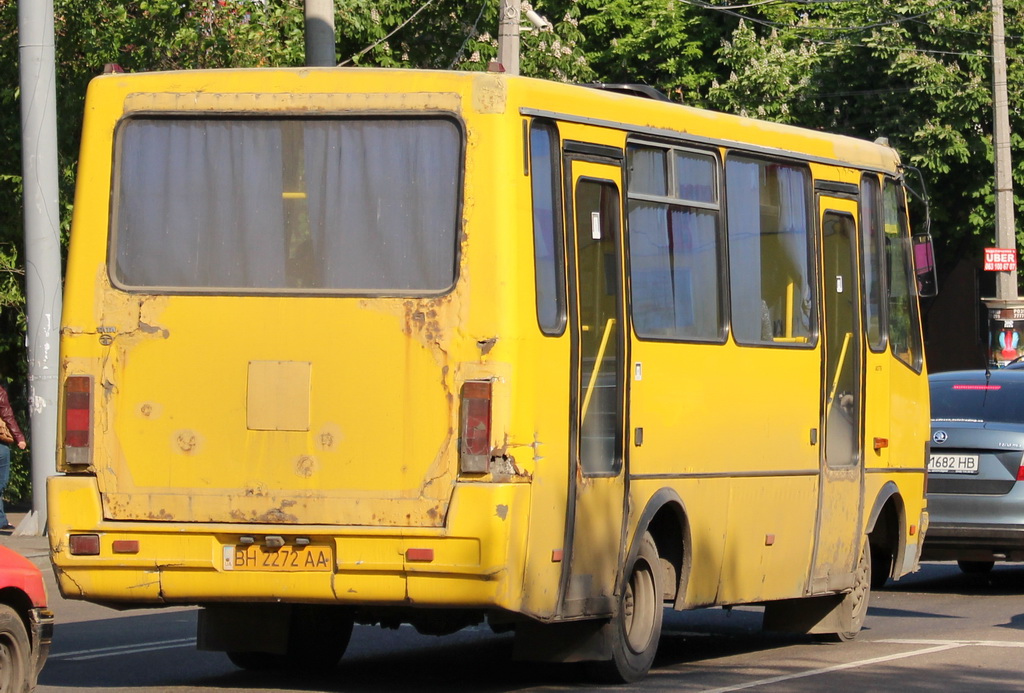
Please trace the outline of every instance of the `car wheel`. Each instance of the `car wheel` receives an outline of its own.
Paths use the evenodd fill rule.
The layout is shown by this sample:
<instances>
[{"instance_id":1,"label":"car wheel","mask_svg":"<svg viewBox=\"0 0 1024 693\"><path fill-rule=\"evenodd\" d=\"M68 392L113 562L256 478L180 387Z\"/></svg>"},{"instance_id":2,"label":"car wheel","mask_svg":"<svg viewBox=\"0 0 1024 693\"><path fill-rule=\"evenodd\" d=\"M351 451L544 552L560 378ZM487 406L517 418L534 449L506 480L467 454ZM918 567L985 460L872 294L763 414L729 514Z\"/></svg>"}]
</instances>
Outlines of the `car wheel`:
<instances>
[{"instance_id":1,"label":"car wheel","mask_svg":"<svg viewBox=\"0 0 1024 693\"><path fill-rule=\"evenodd\" d=\"M994 566L994 561L958 561L958 566L963 573L968 574L985 574L991 572Z\"/></svg>"},{"instance_id":2,"label":"car wheel","mask_svg":"<svg viewBox=\"0 0 1024 693\"><path fill-rule=\"evenodd\" d=\"M29 690L29 673L31 666L31 647L28 634L23 621L13 609L6 605L0 605L0 691L16 693L23 693Z\"/></svg>"}]
</instances>

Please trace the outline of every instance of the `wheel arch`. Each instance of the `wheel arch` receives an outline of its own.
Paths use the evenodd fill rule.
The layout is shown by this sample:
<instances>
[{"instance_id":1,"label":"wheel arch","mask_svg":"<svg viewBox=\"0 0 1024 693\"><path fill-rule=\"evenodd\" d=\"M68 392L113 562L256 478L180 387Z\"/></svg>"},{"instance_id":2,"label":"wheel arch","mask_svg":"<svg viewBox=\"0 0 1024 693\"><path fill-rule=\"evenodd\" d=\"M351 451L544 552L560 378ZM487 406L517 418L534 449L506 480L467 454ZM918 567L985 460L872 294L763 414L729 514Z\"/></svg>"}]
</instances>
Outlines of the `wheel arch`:
<instances>
[{"instance_id":1,"label":"wheel arch","mask_svg":"<svg viewBox=\"0 0 1024 693\"><path fill-rule=\"evenodd\" d=\"M650 531L665 569L663 583L666 587L665 598L673 602L673 606L678 609L685 602L687 578L691 569L690 535L690 528L684 503L675 490L663 487L654 493L647 501L638 518L629 549L619 578L620 588L628 577L628 571L637 557L644 534Z\"/></svg>"},{"instance_id":2,"label":"wheel arch","mask_svg":"<svg viewBox=\"0 0 1024 693\"><path fill-rule=\"evenodd\" d=\"M32 601L28 594L16 587L5 587L0 590L0 604L4 604L12 608L17 614L25 626L26 630L31 640L32 634L31 624L29 618L29 613L33 607Z\"/></svg>"},{"instance_id":3,"label":"wheel arch","mask_svg":"<svg viewBox=\"0 0 1024 693\"><path fill-rule=\"evenodd\" d=\"M891 577L895 566L902 565L906 549L906 531L907 523L905 502L896 483L890 480L885 483L876 495L866 523L866 533L871 544L873 558L876 563L881 560L884 554L890 558L888 577Z\"/></svg>"}]
</instances>

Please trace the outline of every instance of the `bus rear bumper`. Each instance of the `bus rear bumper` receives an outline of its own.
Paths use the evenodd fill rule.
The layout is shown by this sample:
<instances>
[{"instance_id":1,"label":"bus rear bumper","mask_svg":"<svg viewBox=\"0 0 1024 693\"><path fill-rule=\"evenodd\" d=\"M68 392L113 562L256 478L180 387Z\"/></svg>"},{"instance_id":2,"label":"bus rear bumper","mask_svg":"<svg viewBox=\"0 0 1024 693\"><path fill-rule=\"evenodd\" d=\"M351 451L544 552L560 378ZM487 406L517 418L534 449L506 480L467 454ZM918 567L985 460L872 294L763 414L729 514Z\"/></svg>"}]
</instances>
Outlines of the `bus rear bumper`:
<instances>
[{"instance_id":1,"label":"bus rear bumper","mask_svg":"<svg viewBox=\"0 0 1024 693\"><path fill-rule=\"evenodd\" d=\"M511 530L527 526L531 488L525 484L467 484L459 487L450 507L447 528L392 528L207 524L160 522L124 522L103 520L94 478L68 476L48 479L50 501L59 493L63 503L50 503L49 534L52 560L62 596L125 608L162 605L187 605L247 601L460 608L500 608L516 611L521 593L525 540ZM98 536L98 555L73 555L70 546L73 535L92 534ZM68 503L75 496L83 502Z\"/></svg>"}]
</instances>

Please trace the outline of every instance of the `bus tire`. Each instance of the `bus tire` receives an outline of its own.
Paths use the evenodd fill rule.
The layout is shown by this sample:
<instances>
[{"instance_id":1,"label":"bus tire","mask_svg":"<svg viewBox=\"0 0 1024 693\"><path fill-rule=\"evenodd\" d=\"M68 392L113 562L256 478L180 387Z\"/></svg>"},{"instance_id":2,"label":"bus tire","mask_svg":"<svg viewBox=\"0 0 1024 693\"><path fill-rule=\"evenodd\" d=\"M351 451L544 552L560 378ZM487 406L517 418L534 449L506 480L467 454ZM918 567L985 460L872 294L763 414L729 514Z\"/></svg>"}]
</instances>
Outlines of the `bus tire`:
<instances>
[{"instance_id":1,"label":"bus tire","mask_svg":"<svg viewBox=\"0 0 1024 693\"><path fill-rule=\"evenodd\" d=\"M255 651L228 651L227 655L231 662L240 668L255 671L277 670L326 672L335 669L350 641L354 623L350 616L338 614L334 609L321 612L322 606L297 607L293 614L286 653L271 653Z\"/></svg>"},{"instance_id":2,"label":"bus tire","mask_svg":"<svg viewBox=\"0 0 1024 693\"><path fill-rule=\"evenodd\" d=\"M957 563L959 568L963 573L976 575L981 574L986 574L992 571L994 567L994 561L973 561L959 560Z\"/></svg>"},{"instance_id":3,"label":"bus tire","mask_svg":"<svg viewBox=\"0 0 1024 693\"><path fill-rule=\"evenodd\" d=\"M24 622L12 608L6 605L0 605L0 691L18 693L23 693L30 690L31 646Z\"/></svg>"},{"instance_id":4,"label":"bus tire","mask_svg":"<svg viewBox=\"0 0 1024 693\"><path fill-rule=\"evenodd\" d=\"M608 626L610 630L611 660L594 663L593 672L603 681L622 683L634 682L644 677L652 665L660 639L663 616L663 572L658 551L652 536L646 532L641 541L638 553L628 572L629 577L620 593L616 612Z\"/></svg>"},{"instance_id":5,"label":"bus tire","mask_svg":"<svg viewBox=\"0 0 1024 693\"><path fill-rule=\"evenodd\" d=\"M839 606L839 620L841 630L833 634L828 634L826 639L838 642L852 641L860 631L864 623L869 603L872 581L872 564L870 543L865 539L860 557L855 570L854 584L850 592L845 594Z\"/></svg>"},{"instance_id":6,"label":"bus tire","mask_svg":"<svg viewBox=\"0 0 1024 693\"><path fill-rule=\"evenodd\" d=\"M894 563L894 556L888 544L876 543L870 547L871 555L871 590L880 590L885 587L890 577Z\"/></svg>"}]
</instances>

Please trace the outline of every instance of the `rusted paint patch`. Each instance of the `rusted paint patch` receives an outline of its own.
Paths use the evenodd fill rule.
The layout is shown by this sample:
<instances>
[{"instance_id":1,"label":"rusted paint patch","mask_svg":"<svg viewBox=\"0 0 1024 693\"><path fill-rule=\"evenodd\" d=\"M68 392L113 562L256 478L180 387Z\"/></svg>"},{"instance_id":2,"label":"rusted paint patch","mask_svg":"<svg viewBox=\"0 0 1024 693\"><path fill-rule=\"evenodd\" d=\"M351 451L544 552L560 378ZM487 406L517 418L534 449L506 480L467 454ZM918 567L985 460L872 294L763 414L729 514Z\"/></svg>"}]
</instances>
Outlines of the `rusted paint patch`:
<instances>
[{"instance_id":1,"label":"rusted paint patch","mask_svg":"<svg viewBox=\"0 0 1024 693\"><path fill-rule=\"evenodd\" d=\"M300 455L295 463L295 468L296 474L302 477L307 478L311 477L318 469L318 463L315 457L307 455Z\"/></svg>"},{"instance_id":2,"label":"rusted paint patch","mask_svg":"<svg viewBox=\"0 0 1024 693\"><path fill-rule=\"evenodd\" d=\"M505 112L506 106L506 90L505 79L495 74L481 73L473 80L472 105L480 114L501 114Z\"/></svg>"},{"instance_id":3,"label":"rusted paint patch","mask_svg":"<svg viewBox=\"0 0 1024 693\"><path fill-rule=\"evenodd\" d=\"M193 455L198 453L202 443L201 437L196 432L189 430L181 430L174 433L172 437L172 446L175 451L187 455Z\"/></svg>"},{"instance_id":4,"label":"rusted paint patch","mask_svg":"<svg viewBox=\"0 0 1024 693\"><path fill-rule=\"evenodd\" d=\"M481 352L481 356L486 356L493 348L498 340L497 336L486 339L478 340L477 344Z\"/></svg>"},{"instance_id":5,"label":"rusted paint patch","mask_svg":"<svg viewBox=\"0 0 1024 693\"><path fill-rule=\"evenodd\" d=\"M150 402L144 402L139 405L138 412L143 418L152 419L156 419L160 418L163 412L163 408L161 404Z\"/></svg>"},{"instance_id":6,"label":"rusted paint patch","mask_svg":"<svg viewBox=\"0 0 1024 693\"><path fill-rule=\"evenodd\" d=\"M156 335L165 339L169 338L169 331L165 328L155 326L145 323L140 320L138 324L139 330L144 333Z\"/></svg>"},{"instance_id":7,"label":"rusted paint patch","mask_svg":"<svg viewBox=\"0 0 1024 693\"><path fill-rule=\"evenodd\" d=\"M335 450L343 438L340 426L334 423L326 423L321 427L320 431L316 434L314 443L317 449L324 452L330 452Z\"/></svg>"},{"instance_id":8,"label":"rusted paint patch","mask_svg":"<svg viewBox=\"0 0 1024 693\"><path fill-rule=\"evenodd\" d=\"M233 520L238 522L249 523L272 524L278 523L287 524L298 524L298 518L294 515L286 512L281 508L274 508L261 513L252 512L248 513L238 509L233 509L230 514Z\"/></svg>"},{"instance_id":9,"label":"rusted paint patch","mask_svg":"<svg viewBox=\"0 0 1024 693\"><path fill-rule=\"evenodd\" d=\"M508 505L504 504L500 504L496 506L496 516L503 520L507 519L508 509L509 511Z\"/></svg>"},{"instance_id":10,"label":"rusted paint patch","mask_svg":"<svg viewBox=\"0 0 1024 693\"><path fill-rule=\"evenodd\" d=\"M246 482L246 486L243 492L246 497L263 497L268 495L267 485L262 482L254 481Z\"/></svg>"}]
</instances>

